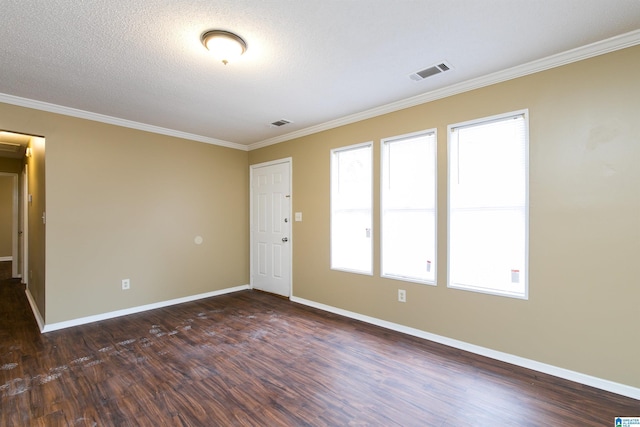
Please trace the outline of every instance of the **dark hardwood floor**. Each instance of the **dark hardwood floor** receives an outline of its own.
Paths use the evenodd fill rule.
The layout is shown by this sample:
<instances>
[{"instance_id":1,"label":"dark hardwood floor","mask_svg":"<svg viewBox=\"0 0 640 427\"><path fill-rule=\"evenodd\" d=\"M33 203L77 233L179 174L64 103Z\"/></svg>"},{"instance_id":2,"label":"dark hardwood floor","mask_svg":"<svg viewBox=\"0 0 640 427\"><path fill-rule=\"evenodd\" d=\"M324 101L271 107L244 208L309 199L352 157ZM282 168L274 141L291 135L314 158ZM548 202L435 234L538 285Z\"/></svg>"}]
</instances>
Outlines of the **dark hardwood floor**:
<instances>
[{"instance_id":1,"label":"dark hardwood floor","mask_svg":"<svg viewBox=\"0 0 640 427\"><path fill-rule=\"evenodd\" d=\"M634 400L323 312L255 291L246 291L40 335L29 309L22 284L14 280L0 281L0 426L457 426L614 426L614 416L640 416L640 401Z\"/></svg>"}]
</instances>

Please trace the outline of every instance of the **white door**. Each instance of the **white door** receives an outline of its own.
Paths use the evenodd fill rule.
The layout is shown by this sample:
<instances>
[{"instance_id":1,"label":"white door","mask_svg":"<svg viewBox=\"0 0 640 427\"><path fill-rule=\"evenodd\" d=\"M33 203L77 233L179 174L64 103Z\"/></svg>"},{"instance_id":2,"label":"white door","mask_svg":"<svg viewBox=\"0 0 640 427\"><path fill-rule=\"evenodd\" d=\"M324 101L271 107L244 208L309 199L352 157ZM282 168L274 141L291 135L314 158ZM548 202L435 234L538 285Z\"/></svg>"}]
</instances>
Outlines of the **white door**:
<instances>
[{"instance_id":1,"label":"white door","mask_svg":"<svg viewBox=\"0 0 640 427\"><path fill-rule=\"evenodd\" d=\"M291 163L289 159L280 161L251 166L251 283L253 288L288 297L291 295L291 236L290 232L291 190L290 180L291 170Z\"/></svg>"}]
</instances>

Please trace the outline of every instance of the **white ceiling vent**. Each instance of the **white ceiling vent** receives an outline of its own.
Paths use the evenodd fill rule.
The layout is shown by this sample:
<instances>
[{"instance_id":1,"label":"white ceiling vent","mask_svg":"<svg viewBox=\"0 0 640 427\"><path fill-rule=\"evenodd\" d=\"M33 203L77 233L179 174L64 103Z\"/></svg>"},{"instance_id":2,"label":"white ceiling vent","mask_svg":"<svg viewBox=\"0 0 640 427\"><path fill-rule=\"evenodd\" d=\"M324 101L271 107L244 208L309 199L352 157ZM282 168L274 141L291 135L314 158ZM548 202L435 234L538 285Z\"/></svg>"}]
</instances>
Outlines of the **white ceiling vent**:
<instances>
[{"instance_id":1,"label":"white ceiling vent","mask_svg":"<svg viewBox=\"0 0 640 427\"><path fill-rule=\"evenodd\" d=\"M273 127L280 127L285 125L291 123L291 121L285 119L281 119L279 120L271 123L272 128Z\"/></svg>"},{"instance_id":2,"label":"white ceiling vent","mask_svg":"<svg viewBox=\"0 0 640 427\"><path fill-rule=\"evenodd\" d=\"M420 81L428 77L450 70L451 66L445 62L440 63L414 73L409 76L412 80L416 81Z\"/></svg>"}]
</instances>

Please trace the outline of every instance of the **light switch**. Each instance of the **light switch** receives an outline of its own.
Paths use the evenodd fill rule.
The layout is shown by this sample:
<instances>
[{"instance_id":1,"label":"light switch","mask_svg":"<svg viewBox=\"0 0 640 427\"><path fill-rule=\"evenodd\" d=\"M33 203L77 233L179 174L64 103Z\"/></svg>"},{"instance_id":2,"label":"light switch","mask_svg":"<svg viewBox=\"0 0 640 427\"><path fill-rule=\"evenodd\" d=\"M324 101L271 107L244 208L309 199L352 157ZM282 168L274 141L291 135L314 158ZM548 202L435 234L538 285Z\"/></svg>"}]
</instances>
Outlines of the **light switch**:
<instances>
[{"instance_id":1,"label":"light switch","mask_svg":"<svg viewBox=\"0 0 640 427\"><path fill-rule=\"evenodd\" d=\"M295 212L295 221L297 222L301 222L302 220L302 212Z\"/></svg>"}]
</instances>

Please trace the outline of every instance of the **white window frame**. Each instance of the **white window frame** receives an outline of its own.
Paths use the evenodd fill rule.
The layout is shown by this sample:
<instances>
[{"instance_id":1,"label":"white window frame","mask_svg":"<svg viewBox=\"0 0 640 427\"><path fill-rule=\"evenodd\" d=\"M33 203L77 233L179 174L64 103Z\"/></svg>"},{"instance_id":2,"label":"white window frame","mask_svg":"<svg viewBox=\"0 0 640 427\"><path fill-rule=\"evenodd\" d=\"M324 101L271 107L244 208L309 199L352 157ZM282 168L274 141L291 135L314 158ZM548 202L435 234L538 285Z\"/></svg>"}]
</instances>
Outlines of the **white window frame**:
<instances>
[{"instance_id":1,"label":"white window frame","mask_svg":"<svg viewBox=\"0 0 640 427\"><path fill-rule=\"evenodd\" d=\"M340 147L331 150L330 155L331 156L330 167L330 266L331 270L342 271L346 272L373 276L373 243L374 239L373 208L374 201L373 198L373 188L375 178L373 172L374 156L373 141L367 142ZM334 205L334 188L336 168L335 167L336 155L342 152L353 150L362 149L363 148L369 148L371 156L370 172L371 176L371 181L369 190L370 194L370 204L369 211L371 228L369 230L369 263L370 267L369 270L363 270L347 268L333 265L334 261L333 257Z\"/></svg>"},{"instance_id":2,"label":"white window frame","mask_svg":"<svg viewBox=\"0 0 640 427\"><path fill-rule=\"evenodd\" d=\"M448 179L447 216L448 220L447 229L447 287L455 289L520 299L528 300L529 296L529 195L529 114L528 109L524 109L507 113L481 118L459 123L449 125L447 129L448 149ZM452 283L451 274L451 187L451 174L452 169L450 164L452 157L451 153L452 135L452 130L454 129L489 123L493 121L500 121L521 116L524 118L525 150L524 156L525 168L525 196L524 217L525 225L524 236L525 242L524 255L525 273L519 277L524 281L524 293L514 293L481 287L477 287Z\"/></svg>"},{"instance_id":3,"label":"white window frame","mask_svg":"<svg viewBox=\"0 0 640 427\"><path fill-rule=\"evenodd\" d=\"M437 285L437 246L438 236L437 231L438 217L437 213L438 209L437 198L437 172L438 168L437 155L437 129L434 128L425 130L381 139L380 144L381 149L380 180L380 277L402 281L424 284L435 286ZM434 252L431 264L434 279L432 280L394 274L389 274L384 272L384 212L385 208L384 197L385 192L384 188L385 176L384 172L387 153L387 147L394 142L398 142L416 138L423 136L431 136L435 139L433 152L434 160L434 186L433 190L434 194L434 228L433 232L434 236Z\"/></svg>"}]
</instances>

